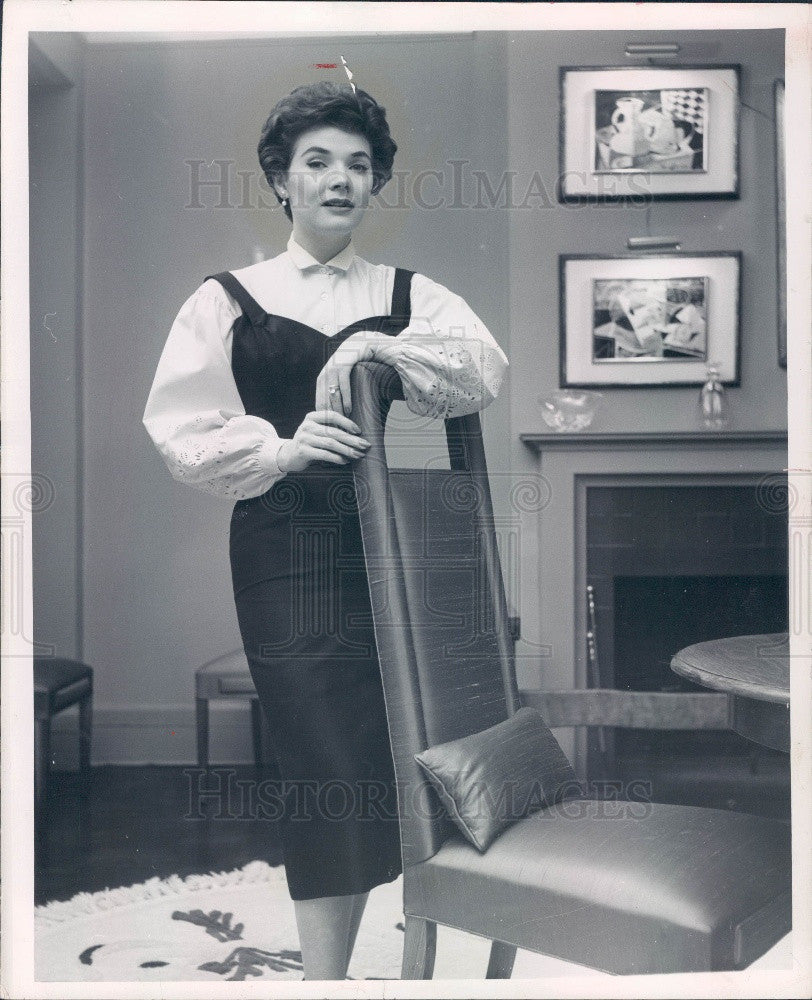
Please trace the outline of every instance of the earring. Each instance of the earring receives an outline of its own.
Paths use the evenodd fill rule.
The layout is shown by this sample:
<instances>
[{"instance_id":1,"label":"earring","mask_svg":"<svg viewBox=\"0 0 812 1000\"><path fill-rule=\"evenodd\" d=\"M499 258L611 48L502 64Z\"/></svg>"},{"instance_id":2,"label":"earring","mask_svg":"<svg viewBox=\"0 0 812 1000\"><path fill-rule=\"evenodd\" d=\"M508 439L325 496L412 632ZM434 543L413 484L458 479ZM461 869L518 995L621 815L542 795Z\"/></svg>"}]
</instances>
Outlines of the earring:
<instances>
[{"instance_id":1,"label":"earring","mask_svg":"<svg viewBox=\"0 0 812 1000\"><path fill-rule=\"evenodd\" d=\"M281 204L283 207L287 207L288 203L288 199L289 198L285 197L281 199Z\"/></svg>"}]
</instances>

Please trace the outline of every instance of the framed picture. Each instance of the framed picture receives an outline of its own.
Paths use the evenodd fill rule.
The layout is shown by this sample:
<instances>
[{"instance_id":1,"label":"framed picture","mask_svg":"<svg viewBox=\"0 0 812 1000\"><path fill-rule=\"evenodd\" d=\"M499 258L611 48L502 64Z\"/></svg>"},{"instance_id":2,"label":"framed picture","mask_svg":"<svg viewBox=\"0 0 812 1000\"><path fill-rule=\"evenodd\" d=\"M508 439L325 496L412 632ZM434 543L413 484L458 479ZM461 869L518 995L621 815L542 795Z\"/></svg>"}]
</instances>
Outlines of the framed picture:
<instances>
[{"instance_id":1,"label":"framed picture","mask_svg":"<svg viewBox=\"0 0 812 1000\"><path fill-rule=\"evenodd\" d=\"M563 67L560 72L561 125L558 196L561 201L622 201L643 202L653 199L704 198L737 198L739 194L738 146L739 65L718 66L621 67Z\"/></svg>"},{"instance_id":2,"label":"framed picture","mask_svg":"<svg viewBox=\"0 0 812 1000\"><path fill-rule=\"evenodd\" d=\"M626 253L611 256L563 255L559 258L560 296L560 383L561 387L593 387L690 386L704 383L708 364L718 364L722 383L738 386L740 378L740 254L724 252L691 254L675 253L655 254Z\"/></svg>"},{"instance_id":3,"label":"framed picture","mask_svg":"<svg viewBox=\"0 0 812 1000\"><path fill-rule=\"evenodd\" d=\"M784 80L777 80L775 84L775 152L776 174L776 216L777 312L778 358L780 367L787 368L787 288L786 265L786 196L785 123L784 113L785 90Z\"/></svg>"}]
</instances>

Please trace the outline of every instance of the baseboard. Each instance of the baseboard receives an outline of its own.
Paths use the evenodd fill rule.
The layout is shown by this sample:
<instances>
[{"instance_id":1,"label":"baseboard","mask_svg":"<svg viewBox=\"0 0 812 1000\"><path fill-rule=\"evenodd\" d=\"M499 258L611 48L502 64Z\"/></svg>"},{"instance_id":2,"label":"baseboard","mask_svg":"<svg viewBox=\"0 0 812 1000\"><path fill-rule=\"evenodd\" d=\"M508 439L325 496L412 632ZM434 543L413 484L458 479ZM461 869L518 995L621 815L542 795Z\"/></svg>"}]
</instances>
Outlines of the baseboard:
<instances>
[{"instance_id":1,"label":"baseboard","mask_svg":"<svg viewBox=\"0 0 812 1000\"><path fill-rule=\"evenodd\" d=\"M142 706L136 707L94 706L91 763L96 764L143 765L189 765L197 762L195 707L185 706ZM210 703L210 763L215 764L237 764L254 762L248 701ZM72 770L78 766L78 718L75 710L69 708L54 718L52 724L52 766L56 769Z\"/></svg>"}]
</instances>

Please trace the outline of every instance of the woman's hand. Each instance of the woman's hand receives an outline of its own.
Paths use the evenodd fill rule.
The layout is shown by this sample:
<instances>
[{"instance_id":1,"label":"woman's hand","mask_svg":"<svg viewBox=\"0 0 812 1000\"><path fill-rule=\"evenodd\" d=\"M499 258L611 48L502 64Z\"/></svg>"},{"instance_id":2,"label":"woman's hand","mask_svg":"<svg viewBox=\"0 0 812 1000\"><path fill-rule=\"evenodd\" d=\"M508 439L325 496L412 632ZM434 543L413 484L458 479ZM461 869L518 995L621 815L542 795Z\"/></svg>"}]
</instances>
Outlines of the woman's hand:
<instances>
[{"instance_id":1,"label":"woman's hand","mask_svg":"<svg viewBox=\"0 0 812 1000\"><path fill-rule=\"evenodd\" d=\"M314 410L307 414L291 440L282 445L277 454L277 464L283 473L302 471L314 461L324 461L345 465L349 460L362 456L371 444L360 435L360 429L353 421L341 414L328 409Z\"/></svg>"},{"instance_id":2,"label":"woman's hand","mask_svg":"<svg viewBox=\"0 0 812 1000\"><path fill-rule=\"evenodd\" d=\"M370 331L357 331L340 344L320 373L316 382L315 403L316 410L330 410L348 416L352 408L350 377L353 365L360 361L373 360L384 360L380 355L392 338Z\"/></svg>"}]
</instances>

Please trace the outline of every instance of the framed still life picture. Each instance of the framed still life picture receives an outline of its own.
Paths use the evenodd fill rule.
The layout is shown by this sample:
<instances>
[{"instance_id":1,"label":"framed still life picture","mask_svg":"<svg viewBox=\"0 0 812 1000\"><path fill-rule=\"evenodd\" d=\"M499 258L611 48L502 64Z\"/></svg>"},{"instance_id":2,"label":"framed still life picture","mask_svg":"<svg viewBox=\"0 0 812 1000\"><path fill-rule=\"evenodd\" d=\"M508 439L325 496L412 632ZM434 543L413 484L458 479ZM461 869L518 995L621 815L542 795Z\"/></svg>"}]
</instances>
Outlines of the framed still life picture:
<instances>
[{"instance_id":1,"label":"framed still life picture","mask_svg":"<svg viewBox=\"0 0 812 1000\"><path fill-rule=\"evenodd\" d=\"M690 386L704 383L708 364L719 364L721 382L738 386L740 377L740 288L741 254L724 252L691 254L674 252L654 255L629 253L612 256L563 255L559 258L560 300L560 386L565 387L595 387Z\"/></svg>"},{"instance_id":2,"label":"framed still life picture","mask_svg":"<svg viewBox=\"0 0 812 1000\"><path fill-rule=\"evenodd\" d=\"M560 72L561 107L559 200L564 201L612 201L716 197L738 198L738 118L739 66L633 67L629 68L563 67Z\"/></svg>"}]
</instances>

